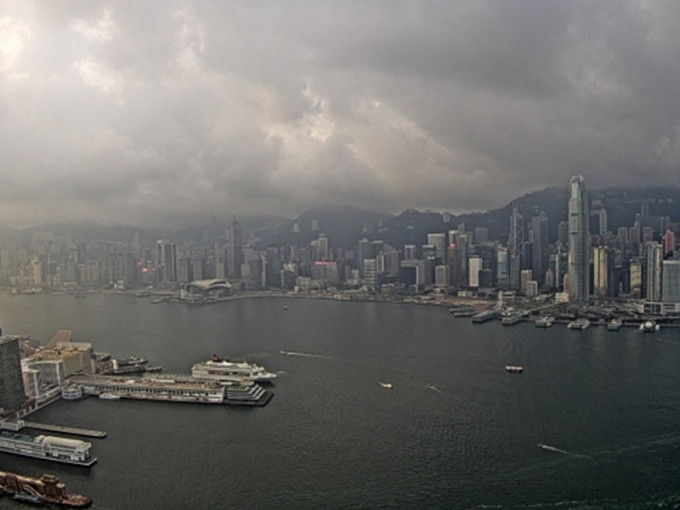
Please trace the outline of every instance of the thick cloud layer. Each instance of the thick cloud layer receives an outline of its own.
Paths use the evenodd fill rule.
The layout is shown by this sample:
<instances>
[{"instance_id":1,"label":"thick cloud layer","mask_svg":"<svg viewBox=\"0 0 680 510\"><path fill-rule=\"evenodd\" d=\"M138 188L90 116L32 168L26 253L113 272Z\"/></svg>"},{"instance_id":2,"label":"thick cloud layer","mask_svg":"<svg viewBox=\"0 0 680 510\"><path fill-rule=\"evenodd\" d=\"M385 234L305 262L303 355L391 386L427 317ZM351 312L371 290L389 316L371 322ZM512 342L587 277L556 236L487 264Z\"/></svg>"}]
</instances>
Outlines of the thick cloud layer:
<instances>
[{"instance_id":1,"label":"thick cloud layer","mask_svg":"<svg viewBox=\"0 0 680 510\"><path fill-rule=\"evenodd\" d=\"M589 186L659 184L678 185L680 154L680 3L672 1L573 1L341 2L105 1L39 2L0 0L0 223L20 227L48 220L79 220L159 226L179 225L212 215L267 213L293 215L320 204L348 204L391 212L413 207L461 212L502 206L517 195L549 185L566 185L571 174L584 174Z\"/></svg>"}]
</instances>

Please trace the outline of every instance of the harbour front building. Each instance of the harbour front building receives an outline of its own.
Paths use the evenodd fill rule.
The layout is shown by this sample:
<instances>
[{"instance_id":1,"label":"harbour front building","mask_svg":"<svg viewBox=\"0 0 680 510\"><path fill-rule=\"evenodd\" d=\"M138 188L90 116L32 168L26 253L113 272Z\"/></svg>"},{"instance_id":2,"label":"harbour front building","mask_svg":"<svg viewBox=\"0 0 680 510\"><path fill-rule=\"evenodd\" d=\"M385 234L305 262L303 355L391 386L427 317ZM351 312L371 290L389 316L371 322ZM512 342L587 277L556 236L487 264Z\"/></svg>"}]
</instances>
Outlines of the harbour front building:
<instances>
[{"instance_id":1,"label":"harbour front building","mask_svg":"<svg viewBox=\"0 0 680 510\"><path fill-rule=\"evenodd\" d=\"M569 300L572 304L580 305L585 304L589 298L590 272L589 260L590 254L590 245L588 200L583 176L575 176L570 179L569 188L568 218L569 239L568 276Z\"/></svg>"}]
</instances>

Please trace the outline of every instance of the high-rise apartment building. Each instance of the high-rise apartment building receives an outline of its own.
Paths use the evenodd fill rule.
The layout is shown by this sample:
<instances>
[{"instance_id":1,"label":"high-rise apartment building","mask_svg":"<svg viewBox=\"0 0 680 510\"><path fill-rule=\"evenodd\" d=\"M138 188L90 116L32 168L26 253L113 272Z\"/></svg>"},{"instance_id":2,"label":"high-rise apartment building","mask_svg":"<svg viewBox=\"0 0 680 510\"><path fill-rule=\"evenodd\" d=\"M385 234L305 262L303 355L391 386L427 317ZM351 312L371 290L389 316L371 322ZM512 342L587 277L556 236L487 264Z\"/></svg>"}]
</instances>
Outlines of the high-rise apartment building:
<instances>
[{"instance_id":1,"label":"high-rise apartment building","mask_svg":"<svg viewBox=\"0 0 680 510\"><path fill-rule=\"evenodd\" d=\"M0 339L0 413L16 409L24 402L25 396L21 365L19 339L15 337L6 337L2 336Z\"/></svg>"},{"instance_id":2,"label":"high-rise apartment building","mask_svg":"<svg viewBox=\"0 0 680 510\"><path fill-rule=\"evenodd\" d=\"M680 260L674 259L670 260L664 260L662 263L662 301L666 303L680 303Z\"/></svg>"},{"instance_id":3,"label":"high-rise apartment building","mask_svg":"<svg viewBox=\"0 0 680 510\"><path fill-rule=\"evenodd\" d=\"M589 298L589 289L590 269L589 265L590 247L588 201L585 182L582 176L575 176L570 179L568 212L569 216L569 245L568 274L569 302L579 305L586 303Z\"/></svg>"}]
</instances>

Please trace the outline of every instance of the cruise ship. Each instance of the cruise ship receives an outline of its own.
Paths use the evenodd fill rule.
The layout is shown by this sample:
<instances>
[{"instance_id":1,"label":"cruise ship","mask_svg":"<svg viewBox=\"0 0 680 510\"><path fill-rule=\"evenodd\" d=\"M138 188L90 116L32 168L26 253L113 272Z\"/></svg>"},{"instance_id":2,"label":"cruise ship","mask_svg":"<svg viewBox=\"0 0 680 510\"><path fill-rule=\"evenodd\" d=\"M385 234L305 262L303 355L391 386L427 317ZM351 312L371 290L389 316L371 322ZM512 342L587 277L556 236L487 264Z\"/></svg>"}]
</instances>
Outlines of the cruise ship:
<instances>
[{"instance_id":1,"label":"cruise ship","mask_svg":"<svg viewBox=\"0 0 680 510\"><path fill-rule=\"evenodd\" d=\"M252 363L242 362L236 362L221 358L214 354L211 360L204 362L195 364L192 368L192 377L199 380L209 380L231 382L249 381L261 383L268 383L273 381L277 377L275 373L268 372L261 366Z\"/></svg>"},{"instance_id":2,"label":"cruise ship","mask_svg":"<svg viewBox=\"0 0 680 510\"><path fill-rule=\"evenodd\" d=\"M46 460L89 467L98 460L91 455L91 443L79 440L45 435L33 436L9 431L0 430L0 452L14 454Z\"/></svg>"}]
</instances>

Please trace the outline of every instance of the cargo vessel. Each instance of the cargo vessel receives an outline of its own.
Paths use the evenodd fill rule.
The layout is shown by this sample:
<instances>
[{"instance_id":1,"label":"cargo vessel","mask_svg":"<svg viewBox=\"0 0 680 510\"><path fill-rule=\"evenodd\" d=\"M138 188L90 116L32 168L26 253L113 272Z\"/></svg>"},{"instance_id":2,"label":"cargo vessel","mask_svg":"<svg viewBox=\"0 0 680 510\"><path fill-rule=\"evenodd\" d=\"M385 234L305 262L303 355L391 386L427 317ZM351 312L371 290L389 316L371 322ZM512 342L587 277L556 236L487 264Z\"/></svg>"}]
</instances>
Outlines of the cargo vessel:
<instances>
[{"instance_id":1,"label":"cargo vessel","mask_svg":"<svg viewBox=\"0 0 680 510\"><path fill-rule=\"evenodd\" d=\"M75 439L44 435L34 436L0 429L0 452L19 455L51 461L88 467L93 465L98 459L91 455L91 443Z\"/></svg>"},{"instance_id":2,"label":"cargo vessel","mask_svg":"<svg viewBox=\"0 0 680 510\"><path fill-rule=\"evenodd\" d=\"M36 504L47 503L72 508L86 508L92 504L91 499L86 496L67 492L64 483L60 482L56 476L47 474L42 475L39 479L8 472L0 471L0 490L6 494L13 495L16 500L24 500Z\"/></svg>"}]
</instances>

